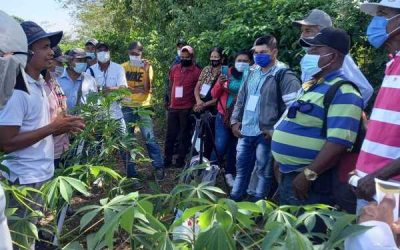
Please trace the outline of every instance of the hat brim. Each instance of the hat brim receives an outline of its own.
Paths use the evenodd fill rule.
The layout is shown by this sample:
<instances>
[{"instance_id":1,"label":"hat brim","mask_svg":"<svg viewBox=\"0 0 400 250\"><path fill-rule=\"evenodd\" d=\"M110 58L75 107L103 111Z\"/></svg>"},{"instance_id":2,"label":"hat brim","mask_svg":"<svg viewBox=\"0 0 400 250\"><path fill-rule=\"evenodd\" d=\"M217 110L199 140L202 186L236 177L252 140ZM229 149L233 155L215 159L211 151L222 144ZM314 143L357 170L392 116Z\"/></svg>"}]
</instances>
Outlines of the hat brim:
<instances>
[{"instance_id":1,"label":"hat brim","mask_svg":"<svg viewBox=\"0 0 400 250\"><path fill-rule=\"evenodd\" d=\"M30 44L32 44L41 39L48 38L50 41L50 46L53 47L57 46L61 40L63 35L63 31L60 31L56 32L46 33L41 36L37 37L37 38L30 42Z\"/></svg>"},{"instance_id":2,"label":"hat brim","mask_svg":"<svg viewBox=\"0 0 400 250\"><path fill-rule=\"evenodd\" d=\"M53 59L59 62L64 63L68 61L65 55L61 55L63 56L59 56Z\"/></svg>"},{"instance_id":3,"label":"hat brim","mask_svg":"<svg viewBox=\"0 0 400 250\"><path fill-rule=\"evenodd\" d=\"M377 15L378 7L380 6L384 6L384 5L377 3L364 3L360 5L360 10L365 13L372 16L376 16Z\"/></svg>"},{"instance_id":4,"label":"hat brim","mask_svg":"<svg viewBox=\"0 0 400 250\"><path fill-rule=\"evenodd\" d=\"M318 26L318 24L313 23L305 21L306 20L296 20L298 21L294 21L292 22L293 26L300 27L304 25L307 26Z\"/></svg>"},{"instance_id":5,"label":"hat brim","mask_svg":"<svg viewBox=\"0 0 400 250\"><path fill-rule=\"evenodd\" d=\"M360 5L360 10L363 12L372 16L376 16L378 11L378 8L381 7L386 7L396 9L400 9L400 8L391 5L379 3L364 3Z\"/></svg>"},{"instance_id":6,"label":"hat brim","mask_svg":"<svg viewBox=\"0 0 400 250\"><path fill-rule=\"evenodd\" d=\"M325 44L324 44L320 41L319 40L314 38L310 39L304 38L300 38L299 43L302 47L308 47L306 48L313 46L325 46Z\"/></svg>"}]
</instances>

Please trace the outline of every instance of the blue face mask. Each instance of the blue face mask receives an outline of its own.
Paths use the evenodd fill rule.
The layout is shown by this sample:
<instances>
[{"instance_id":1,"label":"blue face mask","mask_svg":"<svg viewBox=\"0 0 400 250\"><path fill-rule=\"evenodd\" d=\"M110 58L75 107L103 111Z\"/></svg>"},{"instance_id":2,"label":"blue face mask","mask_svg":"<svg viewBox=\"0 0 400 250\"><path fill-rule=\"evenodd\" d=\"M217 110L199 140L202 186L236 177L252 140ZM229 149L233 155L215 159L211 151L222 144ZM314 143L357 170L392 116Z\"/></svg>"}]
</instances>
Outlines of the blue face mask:
<instances>
[{"instance_id":1,"label":"blue face mask","mask_svg":"<svg viewBox=\"0 0 400 250\"><path fill-rule=\"evenodd\" d=\"M377 48L381 47L386 41L391 33L392 33L398 29L393 30L392 32L388 34L386 29L388 24L390 20L398 16L399 15L397 15L389 19L385 18L387 17L379 16L375 16L370 23L367 29L367 34L369 43L374 47Z\"/></svg>"},{"instance_id":2,"label":"blue face mask","mask_svg":"<svg viewBox=\"0 0 400 250\"><path fill-rule=\"evenodd\" d=\"M300 63L302 74L302 78L303 82L311 80L313 76L319 73L323 68L327 67L330 63L327 64L321 68L319 66L319 59L322 57L328 56L332 54L332 53L327 54L322 56L318 55L306 54L302 59Z\"/></svg>"},{"instance_id":3,"label":"blue face mask","mask_svg":"<svg viewBox=\"0 0 400 250\"><path fill-rule=\"evenodd\" d=\"M91 60L94 60L96 58L96 54L93 52L86 52L86 55L90 57Z\"/></svg>"},{"instance_id":4,"label":"blue face mask","mask_svg":"<svg viewBox=\"0 0 400 250\"><path fill-rule=\"evenodd\" d=\"M86 71L87 67L87 63L76 63L73 69L76 73L82 73Z\"/></svg>"},{"instance_id":5,"label":"blue face mask","mask_svg":"<svg viewBox=\"0 0 400 250\"><path fill-rule=\"evenodd\" d=\"M271 55L269 54L255 54L253 58L254 58L254 62L261 67L265 67L269 65L271 62Z\"/></svg>"}]
</instances>

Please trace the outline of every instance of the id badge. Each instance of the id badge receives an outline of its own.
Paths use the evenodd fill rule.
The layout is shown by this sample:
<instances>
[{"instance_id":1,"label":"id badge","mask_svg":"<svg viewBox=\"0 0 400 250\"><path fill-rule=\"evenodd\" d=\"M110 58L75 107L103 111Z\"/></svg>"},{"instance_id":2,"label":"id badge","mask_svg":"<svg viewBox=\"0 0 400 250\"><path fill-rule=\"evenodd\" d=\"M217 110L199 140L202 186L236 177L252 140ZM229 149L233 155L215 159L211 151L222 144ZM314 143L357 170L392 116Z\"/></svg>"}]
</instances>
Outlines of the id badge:
<instances>
[{"instance_id":1,"label":"id badge","mask_svg":"<svg viewBox=\"0 0 400 250\"><path fill-rule=\"evenodd\" d=\"M182 98L183 96L183 86L177 86L175 89L175 98Z\"/></svg>"},{"instance_id":2,"label":"id badge","mask_svg":"<svg viewBox=\"0 0 400 250\"><path fill-rule=\"evenodd\" d=\"M249 111L255 112L257 105L258 104L259 96L254 95L250 95L250 97L246 106L246 110Z\"/></svg>"},{"instance_id":3,"label":"id badge","mask_svg":"<svg viewBox=\"0 0 400 250\"><path fill-rule=\"evenodd\" d=\"M207 96L208 93L211 88L211 85L209 84L203 84L201 88L200 95L205 96Z\"/></svg>"}]
</instances>

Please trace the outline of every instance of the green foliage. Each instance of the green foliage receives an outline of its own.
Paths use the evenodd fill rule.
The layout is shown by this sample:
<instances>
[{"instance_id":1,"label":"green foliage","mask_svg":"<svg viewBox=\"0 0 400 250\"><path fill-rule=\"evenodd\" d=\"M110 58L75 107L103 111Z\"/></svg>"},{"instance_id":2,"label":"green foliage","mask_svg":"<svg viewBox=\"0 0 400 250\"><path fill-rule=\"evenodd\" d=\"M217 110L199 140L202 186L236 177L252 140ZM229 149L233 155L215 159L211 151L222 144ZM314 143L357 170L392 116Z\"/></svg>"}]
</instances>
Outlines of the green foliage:
<instances>
[{"instance_id":1,"label":"green foliage","mask_svg":"<svg viewBox=\"0 0 400 250\"><path fill-rule=\"evenodd\" d=\"M127 49L129 42L140 40L145 46L144 56L152 62L155 71L154 94L153 102L157 107L162 107L162 103L166 76L175 54L175 45L178 38L183 37L195 48L198 63L203 66L208 64L208 51L215 46L222 46L231 59L238 50L251 48L255 39L264 34L272 34L279 39L279 59L286 63L299 72L299 62L303 54L301 48L297 43L301 31L291 23L295 20L302 19L311 9L319 8L331 15L335 26L345 29L351 36L352 45L351 54L372 84L377 87L381 82L386 54L381 50L372 49L368 43L365 34L366 29L371 17L361 13L358 6L361 2L357 0L335 0L331 1L317 0L256 0L215 1L207 0L203 1L139 0L93 0L89 1L69 0L59 0L71 8L75 8L76 18L82 23L78 35L82 41L90 37L95 37L110 44L113 61L121 63L128 60ZM156 109L158 117L163 117L162 109Z\"/></svg>"}]
</instances>

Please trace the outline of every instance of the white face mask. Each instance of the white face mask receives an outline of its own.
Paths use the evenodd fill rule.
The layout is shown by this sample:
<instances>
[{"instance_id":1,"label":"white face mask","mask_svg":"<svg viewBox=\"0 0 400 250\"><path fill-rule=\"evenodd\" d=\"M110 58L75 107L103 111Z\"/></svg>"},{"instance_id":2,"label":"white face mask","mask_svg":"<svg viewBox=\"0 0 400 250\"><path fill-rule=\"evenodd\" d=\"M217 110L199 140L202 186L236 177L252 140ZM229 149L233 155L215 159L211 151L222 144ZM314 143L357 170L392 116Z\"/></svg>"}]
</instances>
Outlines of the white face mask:
<instances>
[{"instance_id":1,"label":"white face mask","mask_svg":"<svg viewBox=\"0 0 400 250\"><path fill-rule=\"evenodd\" d=\"M179 49L177 49L177 54L180 58L181 54L181 50Z\"/></svg>"},{"instance_id":2,"label":"white face mask","mask_svg":"<svg viewBox=\"0 0 400 250\"><path fill-rule=\"evenodd\" d=\"M97 60L102 63L106 63L106 62L110 61L110 52L108 51L101 51L103 52L98 52L97 55Z\"/></svg>"},{"instance_id":3,"label":"white face mask","mask_svg":"<svg viewBox=\"0 0 400 250\"><path fill-rule=\"evenodd\" d=\"M243 62L235 62L235 67L238 72L243 72L247 69L249 68L249 63Z\"/></svg>"},{"instance_id":4,"label":"white face mask","mask_svg":"<svg viewBox=\"0 0 400 250\"><path fill-rule=\"evenodd\" d=\"M130 61L130 62L133 66L142 67L144 65L142 60L141 57L142 56L137 56L129 55Z\"/></svg>"}]
</instances>

